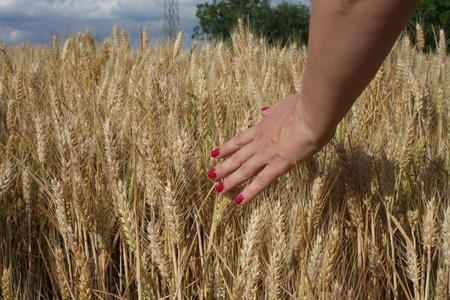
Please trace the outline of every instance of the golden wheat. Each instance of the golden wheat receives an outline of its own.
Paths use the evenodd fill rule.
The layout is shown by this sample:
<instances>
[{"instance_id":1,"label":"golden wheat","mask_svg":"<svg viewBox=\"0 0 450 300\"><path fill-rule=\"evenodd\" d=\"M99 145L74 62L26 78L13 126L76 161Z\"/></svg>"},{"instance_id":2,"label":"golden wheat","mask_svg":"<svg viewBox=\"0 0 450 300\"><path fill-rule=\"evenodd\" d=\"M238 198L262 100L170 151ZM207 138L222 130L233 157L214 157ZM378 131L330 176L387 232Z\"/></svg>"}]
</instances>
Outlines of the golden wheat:
<instances>
[{"instance_id":1,"label":"golden wheat","mask_svg":"<svg viewBox=\"0 0 450 300\"><path fill-rule=\"evenodd\" d=\"M141 47L131 48L131 35L115 26L111 36L98 45L88 31L65 39L54 37L49 48L26 45L0 48L0 262L2 297L6 299L236 299L448 299L450 290L450 150L450 71L444 31L440 30L435 53L424 48L423 27L416 25L416 46L406 34L396 44L373 80L338 127L335 138L322 151L284 176L260 196L244 206L236 206L232 200L239 192L239 188L226 195L216 193L206 174L214 163L210 151L261 119L260 109L300 90L307 54L305 45L295 44L281 48L255 36L241 20L229 41L213 41L200 45L195 41L189 50L182 47L183 33L179 33L176 40L150 44L147 31L140 32Z\"/></svg>"}]
</instances>

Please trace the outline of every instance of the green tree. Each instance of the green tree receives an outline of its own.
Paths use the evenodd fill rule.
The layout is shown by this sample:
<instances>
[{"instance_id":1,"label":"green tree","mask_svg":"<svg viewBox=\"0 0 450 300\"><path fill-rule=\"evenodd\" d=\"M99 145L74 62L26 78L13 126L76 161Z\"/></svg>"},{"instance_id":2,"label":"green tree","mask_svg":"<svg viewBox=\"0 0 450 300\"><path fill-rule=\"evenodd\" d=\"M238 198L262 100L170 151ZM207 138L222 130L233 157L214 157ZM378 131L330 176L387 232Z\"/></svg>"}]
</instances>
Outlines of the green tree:
<instances>
[{"instance_id":1,"label":"green tree","mask_svg":"<svg viewBox=\"0 0 450 300\"><path fill-rule=\"evenodd\" d=\"M417 23L421 24L424 29L426 45L434 47L436 43L435 43L439 35L439 29L443 29L447 36L447 46L450 46L450 39L448 39L450 32L450 0L422 0L411 18L407 28L415 28L415 24Z\"/></svg>"},{"instance_id":2,"label":"green tree","mask_svg":"<svg viewBox=\"0 0 450 300\"><path fill-rule=\"evenodd\" d=\"M249 21L249 25L255 33L266 38L269 43L274 43L278 42L284 45L291 39L299 38L300 34L303 41L307 41L309 25L309 18L310 14L309 9L306 5L298 4L292 4L284 2L275 7L271 7L270 0L215 0L211 3L198 4L196 15L199 19L199 25L194 28L193 38L207 39L208 38L227 38L236 25L239 17Z\"/></svg>"},{"instance_id":3,"label":"green tree","mask_svg":"<svg viewBox=\"0 0 450 300\"><path fill-rule=\"evenodd\" d=\"M301 41L307 41L308 37L310 13L309 8L305 5L296 5L283 2L271 10L270 16L265 28L262 26L261 34L265 33L269 43L281 41L284 45L290 38L298 38L301 33Z\"/></svg>"}]
</instances>

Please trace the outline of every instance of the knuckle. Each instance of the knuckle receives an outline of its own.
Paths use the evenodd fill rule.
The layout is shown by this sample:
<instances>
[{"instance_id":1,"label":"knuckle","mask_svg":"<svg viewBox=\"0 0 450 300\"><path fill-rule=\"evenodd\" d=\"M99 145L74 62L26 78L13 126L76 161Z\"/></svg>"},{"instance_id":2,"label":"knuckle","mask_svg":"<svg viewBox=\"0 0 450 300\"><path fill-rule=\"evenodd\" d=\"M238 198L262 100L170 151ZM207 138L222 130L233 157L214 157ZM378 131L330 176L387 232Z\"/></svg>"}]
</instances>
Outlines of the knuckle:
<instances>
[{"instance_id":1,"label":"knuckle","mask_svg":"<svg viewBox=\"0 0 450 300\"><path fill-rule=\"evenodd\" d=\"M260 151L261 155L268 156L272 153L272 145L270 144L266 144L263 146L262 147Z\"/></svg>"},{"instance_id":2,"label":"knuckle","mask_svg":"<svg viewBox=\"0 0 450 300\"><path fill-rule=\"evenodd\" d=\"M266 177L263 175L259 174L255 179L255 182L259 185L263 187L266 187L268 185L268 181Z\"/></svg>"},{"instance_id":3,"label":"knuckle","mask_svg":"<svg viewBox=\"0 0 450 300\"><path fill-rule=\"evenodd\" d=\"M239 152L236 152L230 159L233 165L237 166L241 166L242 164L242 163L239 157Z\"/></svg>"},{"instance_id":4,"label":"knuckle","mask_svg":"<svg viewBox=\"0 0 450 300\"><path fill-rule=\"evenodd\" d=\"M233 142L234 142L236 146L241 147L243 143L242 134L243 133L238 134L233 140Z\"/></svg>"},{"instance_id":5,"label":"knuckle","mask_svg":"<svg viewBox=\"0 0 450 300\"><path fill-rule=\"evenodd\" d=\"M280 155L277 155L273 157L271 161L271 165L275 167L276 169L285 170L289 168L289 165L285 158Z\"/></svg>"},{"instance_id":6,"label":"knuckle","mask_svg":"<svg viewBox=\"0 0 450 300\"><path fill-rule=\"evenodd\" d=\"M252 197L255 195L255 191L253 187L250 185L248 185L245 189L245 193L248 195Z\"/></svg>"},{"instance_id":7,"label":"knuckle","mask_svg":"<svg viewBox=\"0 0 450 300\"><path fill-rule=\"evenodd\" d=\"M243 164L240 168L239 170L240 172L241 177L245 179L249 179L251 176L250 170L249 170L247 165Z\"/></svg>"}]
</instances>

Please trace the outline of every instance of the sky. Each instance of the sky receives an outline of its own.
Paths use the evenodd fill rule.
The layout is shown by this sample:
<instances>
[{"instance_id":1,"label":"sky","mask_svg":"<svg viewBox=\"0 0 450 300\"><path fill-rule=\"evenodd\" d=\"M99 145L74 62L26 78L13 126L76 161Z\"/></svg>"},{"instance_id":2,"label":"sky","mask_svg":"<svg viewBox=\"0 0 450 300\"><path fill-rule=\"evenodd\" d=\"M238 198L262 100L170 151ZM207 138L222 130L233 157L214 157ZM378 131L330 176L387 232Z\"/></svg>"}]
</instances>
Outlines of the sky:
<instances>
[{"instance_id":1,"label":"sky","mask_svg":"<svg viewBox=\"0 0 450 300\"><path fill-rule=\"evenodd\" d=\"M52 43L52 36L57 35L62 41L69 35L88 30L99 40L111 35L113 26L117 25L125 30L136 40L139 35L140 24L149 32L150 36L156 37L160 34L164 21L164 0L0 0L0 42L9 45L16 45L24 42L34 44L47 45ZM179 0L179 8L180 27L185 33L186 39L189 41L194 27L198 24L198 20L195 16L196 4L204 3L213 0ZM294 3L302 2L308 5L311 0L285 0L285 2ZM283 0L272 0L274 6Z\"/></svg>"}]
</instances>

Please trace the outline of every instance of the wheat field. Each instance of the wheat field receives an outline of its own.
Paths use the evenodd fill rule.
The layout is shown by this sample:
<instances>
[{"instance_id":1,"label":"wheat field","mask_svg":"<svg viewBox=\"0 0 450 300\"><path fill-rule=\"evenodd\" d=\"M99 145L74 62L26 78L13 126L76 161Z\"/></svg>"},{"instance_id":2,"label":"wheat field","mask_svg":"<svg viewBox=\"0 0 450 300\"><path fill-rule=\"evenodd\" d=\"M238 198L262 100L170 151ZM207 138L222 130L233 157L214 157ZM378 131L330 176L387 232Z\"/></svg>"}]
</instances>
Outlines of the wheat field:
<instances>
[{"instance_id":1,"label":"wheat field","mask_svg":"<svg viewBox=\"0 0 450 300\"><path fill-rule=\"evenodd\" d=\"M335 137L323 150L282 177L261 195L246 205L236 206L233 200L240 190L225 196L216 193L214 182L208 179L207 172L215 164L210 155L211 150L259 121L261 108L300 91L307 53L306 47L295 43L285 47L270 46L241 26L227 42L212 42L183 49L181 31L173 42L149 43L148 32L142 31L138 48L131 48L131 36L115 27L111 36L98 44L87 31L60 41L56 36L50 48L25 45L0 48L0 277L2 299L450 299L450 62L442 29L434 52L424 51L423 31L417 26L417 46L406 34L398 40L376 76L338 127Z\"/></svg>"}]
</instances>

